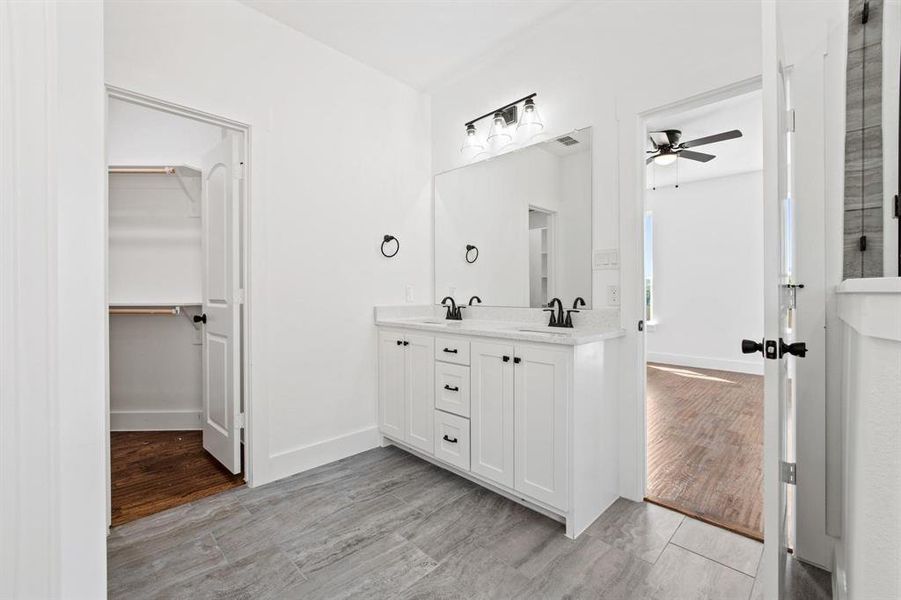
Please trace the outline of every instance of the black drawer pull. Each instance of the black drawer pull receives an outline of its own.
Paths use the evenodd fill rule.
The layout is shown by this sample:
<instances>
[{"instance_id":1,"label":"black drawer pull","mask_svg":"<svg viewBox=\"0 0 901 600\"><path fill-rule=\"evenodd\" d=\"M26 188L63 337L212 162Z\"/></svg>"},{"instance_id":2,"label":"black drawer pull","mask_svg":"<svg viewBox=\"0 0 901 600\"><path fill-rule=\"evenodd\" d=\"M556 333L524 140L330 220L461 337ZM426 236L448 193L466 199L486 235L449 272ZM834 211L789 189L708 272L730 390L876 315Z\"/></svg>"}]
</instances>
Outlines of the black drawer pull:
<instances>
[{"instance_id":1,"label":"black drawer pull","mask_svg":"<svg viewBox=\"0 0 901 600\"><path fill-rule=\"evenodd\" d=\"M404 342L403 340L403 344L404 346L408 346L410 342L405 340Z\"/></svg>"},{"instance_id":2,"label":"black drawer pull","mask_svg":"<svg viewBox=\"0 0 901 600\"><path fill-rule=\"evenodd\" d=\"M443 437L444 440L450 443L456 443L458 442L457 438L452 438L454 439L449 438L448 435L445 434Z\"/></svg>"},{"instance_id":3,"label":"black drawer pull","mask_svg":"<svg viewBox=\"0 0 901 600\"><path fill-rule=\"evenodd\" d=\"M446 353L451 353L456 354L458 353L458 349L450 349L446 347L442 350Z\"/></svg>"},{"instance_id":4,"label":"black drawer pull","mask_svg":"<svg viewBox=\"0 0 901 600\"><path fill-rule=\"evenodd\" d=\"M521 358L519 357L514 357L514 359L513 359L515 364L519 364L521 362Z\"/></svg>"},{"instance_id":5,"label":"black drawer pull","mask_svg":"<svg viewBox=\"0 0 901 600\"><path fill-rule=\"evenodd\" d=\"M396 345L401 346L399 345L403 345L403 341L401 340L397 340L396 343Z\"/></svg>"},{"instance_id":6,"label":"black drawer pull","mask_svg":"<svg viewBox=\"0 0 901 600\"><path fill-rule=\"evenodd\" d=\"M459 387L455 386L453 386L453 387L447 384L445 384L444 389L450 391L455 392L459 391Z\"/></svg>"}]
</instances>

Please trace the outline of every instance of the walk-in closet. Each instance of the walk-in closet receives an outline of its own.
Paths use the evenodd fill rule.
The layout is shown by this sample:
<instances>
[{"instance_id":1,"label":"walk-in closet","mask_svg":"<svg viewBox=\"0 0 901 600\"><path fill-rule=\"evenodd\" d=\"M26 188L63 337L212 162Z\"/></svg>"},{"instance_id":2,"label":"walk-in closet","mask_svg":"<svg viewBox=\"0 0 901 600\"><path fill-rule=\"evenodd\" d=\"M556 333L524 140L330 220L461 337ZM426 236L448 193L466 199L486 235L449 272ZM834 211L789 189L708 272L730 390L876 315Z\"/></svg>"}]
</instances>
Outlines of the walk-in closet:
<instances>
[{"instance_id":1,"label":"walk-in closet","mask_svg":"<svg viewBox=\"0 0 901 600\"><path fill-rule=\"evenodd\" d=\"M108 105L108 245L110 486L111 524L117 525L244 484L241 430L243 414L241 333L244 281L241 235L244 161L242 133L131 99L112 96Z\"/></svg>"}]
</instances>

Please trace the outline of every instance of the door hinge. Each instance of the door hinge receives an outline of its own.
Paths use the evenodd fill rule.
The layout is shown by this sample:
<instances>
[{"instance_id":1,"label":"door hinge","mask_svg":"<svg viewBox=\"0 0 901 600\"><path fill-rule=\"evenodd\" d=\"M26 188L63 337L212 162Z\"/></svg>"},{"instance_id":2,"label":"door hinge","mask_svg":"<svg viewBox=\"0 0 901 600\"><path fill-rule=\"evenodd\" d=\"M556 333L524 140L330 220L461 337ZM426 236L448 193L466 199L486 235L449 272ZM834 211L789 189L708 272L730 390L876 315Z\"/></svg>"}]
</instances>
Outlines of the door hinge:
<instances>
[{"instance_id":1,"label":"door hinge","mask_svg":"<svg viewBox=\"0 0 901 600\"><path fill-rule=\"evenodd\" d=\"M244 289L238 289L235 293L235 302L239 304L244 304L246 301L246 295Z\"/></svg>"},{"instance_id":2,"label":"door hinge","mask_svg":"<svg viewBox=\"0 0 901 600\"><path fill-rule=\"evenodd\" d=\"M787 132L795 132L796 122L796 115L794 109L787 109L786 112L786 124L785 122Z\"/></svg>"},{"instance_id":3,"label":"door hinge","mask_svg":"<svg viewBox=\"0 0 901 600\"><path fill-rule=\"evenodd\" d=\"M795 462L781 462L781 481L787 484L796 485L797 467Z\"/></svg>"},{"instance_id":4,"label":"door hinge","mask_svg":"<svg viewBox=\"0 0 901 600\"><path fill-rule=\"evenodd\" d=\"M238 429L246 429L246 413L239 413L236 418L235 422Z\"/></svg>"},{"instance_id":5,"label":"door hinge","mask_svg":"<svg viewBox=\"0 0 901 600\"><path fill-rule=\"evenodd\" d=\"M859 239L858 246L859 244L859 251L864 252L867 250L867 237L866 235L862 235Z\"/></svg>"}]
</instances>

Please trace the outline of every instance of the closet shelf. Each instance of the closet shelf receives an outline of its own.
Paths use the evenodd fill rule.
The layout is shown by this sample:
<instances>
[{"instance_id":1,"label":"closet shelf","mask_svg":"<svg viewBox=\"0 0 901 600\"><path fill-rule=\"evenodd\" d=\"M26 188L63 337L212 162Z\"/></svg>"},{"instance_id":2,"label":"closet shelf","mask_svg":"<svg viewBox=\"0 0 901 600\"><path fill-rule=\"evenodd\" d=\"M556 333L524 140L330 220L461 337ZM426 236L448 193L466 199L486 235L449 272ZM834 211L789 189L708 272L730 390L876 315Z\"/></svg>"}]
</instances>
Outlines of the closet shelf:
<instances>
[{"instance_id":1,"label":"closet shelf","mask_svg":"<svg viewBox=\"0 0 901 600\"><path fill-rule=\"evenodd\" d=\"M191 300L189 301L151 301L147 302L133 301L109 301L108 306L111 308L146 308L165 307L178 306L187 307L202 306L202 300Z\"/></svg>"},{"instance_id":2,"label":"closet shelf","mask_svg":"<svg viewBox=\"0 0 901 600\"><path fill-rule=\"evenodd\" d=\"M201 169L197 167L189 165L174 165L170 166L158 165L109 165L108 170L109 174L155 174L168 175L197 176L201 175Z\"/></svg>"}]
</instances>

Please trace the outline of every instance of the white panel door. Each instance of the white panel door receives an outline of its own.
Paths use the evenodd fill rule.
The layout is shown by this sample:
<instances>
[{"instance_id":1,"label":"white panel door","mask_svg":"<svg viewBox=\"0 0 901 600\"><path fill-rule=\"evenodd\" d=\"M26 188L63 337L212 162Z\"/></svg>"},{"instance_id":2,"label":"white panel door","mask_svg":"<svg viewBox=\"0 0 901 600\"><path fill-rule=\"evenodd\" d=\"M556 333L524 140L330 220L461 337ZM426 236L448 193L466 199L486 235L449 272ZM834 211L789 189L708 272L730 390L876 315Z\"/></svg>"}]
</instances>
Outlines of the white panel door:
<instances>
[{"instance_id":1,"label":"white panel door","mask_svg":"<svg viewBox=\"0 0 901 600\"><path fill-rule=\"evenodd\" d=\"M561 509L567 509L567 383L569 379L569 352L529 346L516 346L514 363L515 381L515 490Z\"/></svg>"},{"instance_id":2,"label":"white panel door","mask_svg":"<svg viewBox=\"0 0 901 600\"><path fill-rule=\"evenodd\" d=\"M491 480L512 488L514 483L514 394L513 345L473 342L471 346L471 386L470 393L471 443L471 471Z\"/></svg>"},{"instance_id":3,"label":"white panel door","mask_svg":"<svg viewBox=\"0 0 901 600\"><path fill-rule=\"evenodd\" d=\"M405 441L418 449L430 454L434 454L434 372L435 368L434 351L434 337L423 335L406 334L404 338L405 358L405 389L406 418Z\"/></svg>"},{"instance_id":4,"label":"white panel door","mask_svg":"<svg viewBox=\"0 0 901 600\"><path fill-rule=\"evenodd\" d=\"M205 320L203 327L203 447L234 474L241 471L240 434L238 419L240 411L240 353L241 344L239 287L240 283L239 202L241 173L238 147L233 136L228 136L204 156L202 164L202 205L201 209L203 248L203 313Z\"/></svg>"},{"instance_id":5,"label":"white panel door","mask_svg":"<svg viewBox=\"0 0 901 600\"><path fill-rule=\"evenodd\" d=\"M395 331L380 331L378 337L379 350L378 354L379 366L379 426L382 433L392 436L400 440L404 440L405 422L405 351L403 334Z\"/></svg>"}]
</instances>

